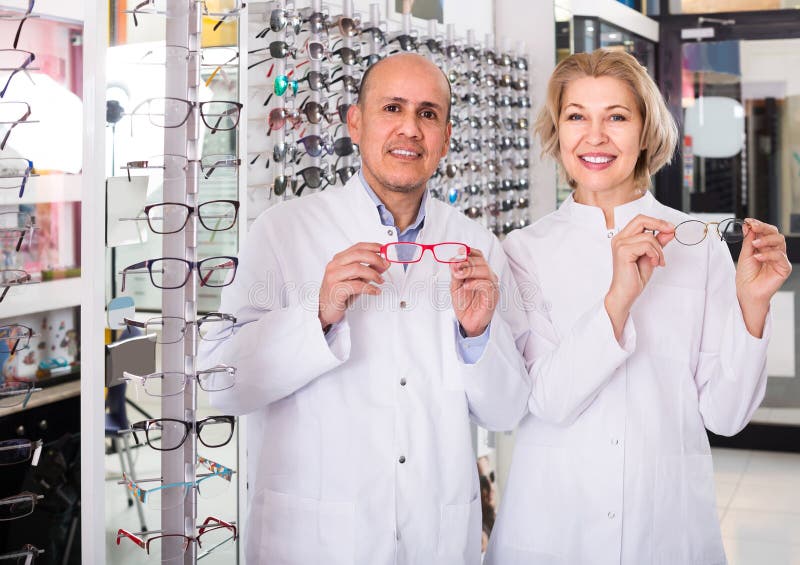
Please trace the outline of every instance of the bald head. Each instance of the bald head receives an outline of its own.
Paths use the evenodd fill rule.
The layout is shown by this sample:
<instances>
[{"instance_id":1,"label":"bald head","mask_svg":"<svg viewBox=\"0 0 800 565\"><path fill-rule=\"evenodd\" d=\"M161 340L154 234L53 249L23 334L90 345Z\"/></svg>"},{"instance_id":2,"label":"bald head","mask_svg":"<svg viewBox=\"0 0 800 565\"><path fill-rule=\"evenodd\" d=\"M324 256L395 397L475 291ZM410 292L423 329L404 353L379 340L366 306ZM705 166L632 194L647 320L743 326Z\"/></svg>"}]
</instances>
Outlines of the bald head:
<instances>
[{"instance_id":1,"label":"bald head","mask_svg":"<svg viewBox=\"0 0 800 565\"><path fill-rule=\"evenodd\" d=\"M358 103L362 108L369 95L370 84L392 74L397 73L403 76L414 77L415 81L428 78L439 83L446 98L446 118L449 123L451 111L451 96L452 92L450 83L444 72L429 60L419 54L411 53L400 53L384 58L367 68L361 80L358 95Z\"/></svg>"}]
</instances>

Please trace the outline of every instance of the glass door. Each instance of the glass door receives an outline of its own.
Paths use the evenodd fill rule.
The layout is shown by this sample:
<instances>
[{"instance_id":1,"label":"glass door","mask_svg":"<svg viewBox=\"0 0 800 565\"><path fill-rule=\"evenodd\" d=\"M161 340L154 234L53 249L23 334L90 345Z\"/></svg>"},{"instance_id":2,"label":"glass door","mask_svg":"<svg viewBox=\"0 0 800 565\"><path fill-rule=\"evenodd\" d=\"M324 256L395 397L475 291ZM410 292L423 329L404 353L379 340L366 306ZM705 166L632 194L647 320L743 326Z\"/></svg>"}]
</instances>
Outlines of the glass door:
<instances>
[{"instance_id":1,"label":"glass door","mask_svg":"<svg viewBox=\"0 0 800 565\"><path fill-rule=\"evenodd\" d=\"M663 203L698 216L710 218L755 217L776 225L786 235L790 261L800 263L800 84L794 71L800 62L800 15L794 11L729 14L708 14L704 21L695 16L672 16L662 19L658 80L669 106L681 125L682 143L678 157L659 177L657 195ZM800 286L800 271L795 264L794 273L772 301L773 329L768 358L768 383L766 396L753 421L750 432L741 434L749 446L778 449L800 430L800 371L798 367L797 296ZM780 426L788 434L776 433L772 426ZM739 249L731 247L735 259Z\"/></svg>"}]
</instances>

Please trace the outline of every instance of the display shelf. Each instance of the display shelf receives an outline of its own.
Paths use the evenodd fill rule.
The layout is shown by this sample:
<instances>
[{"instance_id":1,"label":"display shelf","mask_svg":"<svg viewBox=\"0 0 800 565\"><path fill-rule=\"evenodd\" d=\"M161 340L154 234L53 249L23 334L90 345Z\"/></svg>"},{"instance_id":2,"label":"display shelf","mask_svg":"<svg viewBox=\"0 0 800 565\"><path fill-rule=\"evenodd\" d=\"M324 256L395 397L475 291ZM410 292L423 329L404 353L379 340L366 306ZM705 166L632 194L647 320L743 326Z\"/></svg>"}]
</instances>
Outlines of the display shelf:
<instances>
[{"instance_id":1,"label":"display shelf","mask_svg":"<svg viewBox=\"0 0 800 565\"><path fill-rule=\"evenodd\" d=\"M73 381L53 386L41 391L32 393L26 407L17 406L0 409L0 418L4 417L34 408L46 405L79 395L81 383L79 379Z\"/></svg>"},{"instance_id":2,"label":"display shelf","mask_svg":"<svg viewBox=\"0 0 800 565\"><path fill-rule=\"evenodd\" d=\"M82 286L80 277L69 278L12 287L0 305L0 317L5 318L77 306L81 305L81 298Z\"/></svg>"},{"instance_id":3,"label":"display shelf","mask_svg":"<svg viewBox=\"0 0 800 565\"><path fill-rule=\"evenodd\" d=\"M81 198L82 174L67 174L57 173L28 178L22 198L18 197L18 189L0 190L0 206L54 202L79 202Z\"/></svg>"}]
</instances>

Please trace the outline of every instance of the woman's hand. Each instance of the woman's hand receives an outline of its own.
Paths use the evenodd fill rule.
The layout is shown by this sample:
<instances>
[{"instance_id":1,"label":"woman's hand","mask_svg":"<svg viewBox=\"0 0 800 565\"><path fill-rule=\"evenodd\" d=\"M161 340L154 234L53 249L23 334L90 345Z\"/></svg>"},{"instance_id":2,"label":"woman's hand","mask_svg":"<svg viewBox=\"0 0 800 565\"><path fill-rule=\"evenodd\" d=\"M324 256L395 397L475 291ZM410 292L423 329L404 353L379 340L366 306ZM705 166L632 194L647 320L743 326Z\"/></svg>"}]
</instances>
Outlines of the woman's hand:
<instances>
[{"instance_id":1,"label":"woman's hand","mask_svg":"<svg viewBox=\"0 0 800 565\"><path fill-rule=\"evenodd\" d=\"M749 229L743 241L736 271L736 283L737 295L747 329L754 337L761 337L771 298L788 277L793 268L787 257L785 238L775 226L750 218L744 221Z\"/></svg>"},{"instance_id":2,"label":"woman's hand","mask_svg":"<svg viewBox=\"0 0 800 565\"><path fill-rule=\"evenodd\" d=\"M611 320L616 338L619 340L631 308L644 289L656 267L665 265L663 247L674 238L674 225L668 222L640 214L636 217L612 239L613 273L611 285L605 299L605 306Z\"/></svg>"}]
</instances>

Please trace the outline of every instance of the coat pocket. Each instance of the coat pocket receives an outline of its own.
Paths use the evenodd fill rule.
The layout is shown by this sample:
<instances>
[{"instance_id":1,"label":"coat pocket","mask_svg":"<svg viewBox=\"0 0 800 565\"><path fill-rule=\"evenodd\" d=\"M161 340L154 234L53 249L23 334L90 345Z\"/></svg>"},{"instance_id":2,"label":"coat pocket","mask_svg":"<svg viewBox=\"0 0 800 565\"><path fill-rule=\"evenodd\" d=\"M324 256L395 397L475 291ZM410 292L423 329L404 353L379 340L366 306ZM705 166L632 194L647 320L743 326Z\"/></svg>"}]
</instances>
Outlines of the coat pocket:
<instances>
[{"instance_id":1,"label":"coat pocket","mask_svg":"<svg viewBox=\"0 0 800 565\"><path fill-rule=\"evenodd\" d=\"M442 505L440 510L439 533L437 551L438 556L445 556L458 557L457 562L471 563L473 559L469 556L480 556L481 509L480 498L477 494L469 503L460 504Z\"/></svg>"},{"instance_id":2,"label":"coat pocket","mask_svg":"<svg viewBox=\"0 0 800 565\"><path fill-rule=\"evenodd\" d=\"M679 563L690 565L722 564L726 562L717 513L713 477L713 467L710 453L660 457L656 467L655 493L653 499L653 563L660 565Z\"/></svg>"},{"instance_id":3,"label":"coat pocket","mask_svg":"<svg viewBox=\"0 0 800 565\"><path fill-rule=\"evenodd\" d=\"M305 565L311 563L324 563L328 565L354 565L354 531L355 507L353 503L324 501L264 489L261 499L263 531L252 531L251 535L260 536L260 555L257 562L272 565Z\"/></svg>"}]
</instances>

